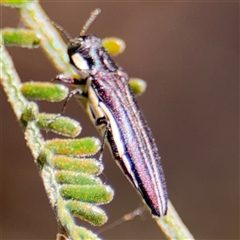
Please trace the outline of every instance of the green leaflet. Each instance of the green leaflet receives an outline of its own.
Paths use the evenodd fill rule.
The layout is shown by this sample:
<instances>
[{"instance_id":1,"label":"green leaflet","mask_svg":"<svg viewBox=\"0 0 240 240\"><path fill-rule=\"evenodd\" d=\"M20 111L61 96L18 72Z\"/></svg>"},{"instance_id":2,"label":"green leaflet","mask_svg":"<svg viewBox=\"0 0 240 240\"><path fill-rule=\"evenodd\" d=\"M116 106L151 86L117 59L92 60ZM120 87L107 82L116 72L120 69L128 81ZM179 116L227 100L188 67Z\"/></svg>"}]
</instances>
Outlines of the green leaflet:
<instances>
[{"instance_id":1,"label":"green leaflet","mask_svg":"<svg viewBox=\"0 0 240 240\"><path fill-rule=\"evenodd\" d=\"M26 82L28 83L24 83L21 88L22 94L27 98L34 100L43 100L53 102L58 102L64 100L68 95L68 88L61 84L56 84L45 82Z\"/></svg>"},{"instance_id":2,"label":"green leaflet","mask_svg":"<svg viewBox=\"0 0 240 240\"><path fill-rule=\"evenodd\" d=\"M63 198L68 199L76 200L86 202L97 204L104 204L112 200L114 194L112 189L109 186L105 185L93 185L89 186L69 185L63 185L60 191Z\"/></svg>"},{"instance_id":3,"label":"green leaflet","mask_svg":"<svg viewBox=\"0 0 240 240\"><path fill-rule=\"evenodd\" d=\"M91 156L97 153L97 152L100 148L100 142L97 138L93 137L85 137L87 138L75 139L59 139L49 140L45 142L45 147L54 152L55 154L60 155L82 156Z\"/></svg>"}]
</instances>

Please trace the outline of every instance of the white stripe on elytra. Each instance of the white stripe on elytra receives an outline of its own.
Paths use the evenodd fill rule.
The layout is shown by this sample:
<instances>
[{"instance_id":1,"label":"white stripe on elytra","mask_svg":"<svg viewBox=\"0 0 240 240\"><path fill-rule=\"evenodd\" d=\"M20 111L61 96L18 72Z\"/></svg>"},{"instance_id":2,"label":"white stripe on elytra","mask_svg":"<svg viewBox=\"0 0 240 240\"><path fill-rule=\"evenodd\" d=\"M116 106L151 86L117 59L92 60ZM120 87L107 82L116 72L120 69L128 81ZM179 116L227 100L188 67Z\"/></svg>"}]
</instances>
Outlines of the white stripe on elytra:
<instances>
[{"instance_id":1,"label":"white stripe on elytra","mask_svg":"<svg viewBox=\"0 0 240 240\"><path fill-rule=\"evenodd\" d=\"M127 170L127 172L132 178L130 181L129 177L127 178L132 185L135 185L133 186L137 189L139 189L139 186L134 174L133 173L131 167L129 163L129 161L126 156L127 155L122 155L124 156L120 159L122 159ZM118 166L122 171L125 175L126 174L123 169L119 161L116 161L116 162Z\"/></svg>"},{"instance_id":2,"label":"white stripe on elytra","mask_svg":"<svg viewBox=\"0 0 240 240\"><path fill-rule=\"evenodd\" d=\"M136 179L135 175L132 170L131 166L129 162L129 159L125 156L127 155L123 155L122 158L123 161L128 173L130 174L134 183L134 186L138 189L140 189L138 183L137 179Z\"/></svg>"}]
</instances>

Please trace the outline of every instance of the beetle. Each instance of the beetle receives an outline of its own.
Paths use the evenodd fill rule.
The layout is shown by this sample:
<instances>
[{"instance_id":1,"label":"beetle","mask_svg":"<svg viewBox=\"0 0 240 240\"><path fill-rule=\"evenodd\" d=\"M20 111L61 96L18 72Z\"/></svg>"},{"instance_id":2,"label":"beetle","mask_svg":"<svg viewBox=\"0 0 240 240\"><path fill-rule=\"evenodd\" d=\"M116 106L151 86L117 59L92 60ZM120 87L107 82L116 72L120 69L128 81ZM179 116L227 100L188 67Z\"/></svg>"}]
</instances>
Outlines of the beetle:
<instances>
[{"instance_id":1,"label":"beetle","mask_svg":"<svg viewBox=\"0 0 240 240\"><path fill-rule=\"evenodd\" d=\"M56 80L72 85L76 88L70 93L69 98L77 93L87 101L87 110L94 124L100 132L103 137L102 150L106 140L110 148L111 153L123 172L140 194L152 213L153 217L159 217L167 214L167 207L168 199L165 179L159 156L157 147L151 132L135 99L129 83L129 78L127 74L121 67L116 64L102 45L101 39L94 35L85 35L86 31L95 18L100 13L100 9L96 9L85 24L79 36L73 39L64 31L69 40L68 49L68 53L70 64L78 71L81 81L77 79L67 76L61 74L55 77Z\"/></svg>"}]
</instances>

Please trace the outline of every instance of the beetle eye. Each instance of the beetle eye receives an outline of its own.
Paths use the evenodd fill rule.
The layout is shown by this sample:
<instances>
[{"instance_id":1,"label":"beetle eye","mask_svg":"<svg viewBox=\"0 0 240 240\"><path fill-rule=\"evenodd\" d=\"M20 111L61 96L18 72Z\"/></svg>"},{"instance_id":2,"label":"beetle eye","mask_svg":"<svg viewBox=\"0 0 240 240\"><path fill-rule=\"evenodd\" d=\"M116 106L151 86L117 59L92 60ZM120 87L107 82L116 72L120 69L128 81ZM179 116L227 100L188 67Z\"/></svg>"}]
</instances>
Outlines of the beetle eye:
<instances>
[{"instance_id":1,"label":"beetle eye","mask_svg":"<svg viewBox=\"0 0 240 240\"><path fill-rule=\"evenodd\" d=\"M77 39L73 39L75 40L70 41L68 45L68 54L71 55L77 52L78 52L82 45L82 41Z\"/></svg>"}]
</instances>

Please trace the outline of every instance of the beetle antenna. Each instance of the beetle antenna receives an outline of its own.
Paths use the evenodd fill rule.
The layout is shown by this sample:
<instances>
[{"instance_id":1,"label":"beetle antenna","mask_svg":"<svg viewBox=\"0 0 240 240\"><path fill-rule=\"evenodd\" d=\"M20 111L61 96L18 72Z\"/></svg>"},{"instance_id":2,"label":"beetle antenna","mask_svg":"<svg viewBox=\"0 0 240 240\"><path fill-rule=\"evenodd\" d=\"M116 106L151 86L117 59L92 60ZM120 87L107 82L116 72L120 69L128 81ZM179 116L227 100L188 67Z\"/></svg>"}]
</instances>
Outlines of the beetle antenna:
<instances>
[{"instance_id":1,"label":"beetle antenna","mask_svg":"<svg viewBox=\"0 0 240 240\"><path fill-rule=\"evenodd\" d=\"M84 25L80 33L80 36L83 36L86 32L92 23L100 13L102 11L98 8L96 9L95 10L91 12L90 16Z\"/></svg>"},{"instance_id":2,"label":"beetle antenna","mask_svg":"<svg viewBox=\"0 0 240 240\"><path fill-rule=\"evenodd\" d=\"M55 22L53 21L50 22L65 36L69 41L72 39L72 38L68 32L61 26Z\"/></svg>"}]
</instances>

